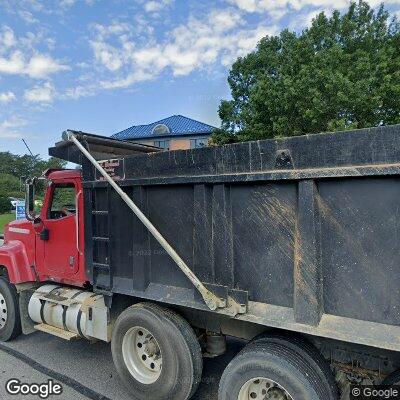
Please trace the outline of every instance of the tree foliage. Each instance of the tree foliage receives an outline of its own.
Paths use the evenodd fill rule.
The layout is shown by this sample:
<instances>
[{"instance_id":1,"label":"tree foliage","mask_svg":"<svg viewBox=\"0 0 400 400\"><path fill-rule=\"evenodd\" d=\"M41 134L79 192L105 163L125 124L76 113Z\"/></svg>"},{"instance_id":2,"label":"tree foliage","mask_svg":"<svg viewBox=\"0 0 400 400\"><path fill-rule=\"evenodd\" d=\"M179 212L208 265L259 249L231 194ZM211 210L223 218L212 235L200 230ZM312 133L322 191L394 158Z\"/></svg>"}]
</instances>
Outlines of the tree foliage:
<instances>
[{"instance_id":1,"label":"tree foliage","mask_svg":"<svg viewBox=\"0 0 400 400\"><path fill-rule=\"evenodd\" d=\"M29 155L15 155L9 152L0 152L0 174L8 174L16 177L19 179L42 175L43 171L50 168L59 169L65 167L67 163L65 161L52 157L47 160L44 160L38 155L33 156Z\"/></svg>"},{"instance_id":2,"label":"tree foliage","mask_svg":"<svg viewBox=\"0 0 400 400\"><path fill-rule=\"evenodd\" d=\"M232 67L228 80L231 89L232 101L221 101L219 112L223 128L214 133L213 142L221 144L238 141L305 134L399 123L400 119L400 25L385 9L383 5L375 12L364 0L352 4L342 16L337 10L328 18L323 12L313 20L311 26L298 34L285 30L278 36L262 38L254 52L236 61Z\"/></svg>"},{"instance_id":3,"label":"tree foliage","mask_svg":"<svg viewBox=\"0 0 400 400\"><path fill-rule=\"evenodd\" d=\"M19 198L23 198L23 183L19 179L12 175L3 173L0 173L0 197L7 198L12 197ZM9 199L8 201L9 205L10 205Z\"/></svg>"},{"instance_id":4,"label":"tree foliage","mask_svg":"<svg viewBox=\"0 0 400 400\"><path fill-rule=\"evenodd\" d=\"M0 195L0 214L2 214L10 212L11 208L11 204L9 199L7 197Z\"/></svg>"},{"instance_id":5,"label":"tree foliage","mask_svg":"<svg viewBox=\"0 0 400 400\"><path fill-rule=\"evenodd\" d=\"M10 204L9 197L24 198L24 181L28 178L42 175L43 171L50 168L58 169L66 167L66 162L50 156L49 160L43 160L37 155L33 157L29 155L15 155L9 152L0 152L0 196L3 200L1 201L4 205L4 199L7 199L9 210ZM37 187L39 197L43 192L44 188L43 184Z\"/></svg>"}]
</instances>

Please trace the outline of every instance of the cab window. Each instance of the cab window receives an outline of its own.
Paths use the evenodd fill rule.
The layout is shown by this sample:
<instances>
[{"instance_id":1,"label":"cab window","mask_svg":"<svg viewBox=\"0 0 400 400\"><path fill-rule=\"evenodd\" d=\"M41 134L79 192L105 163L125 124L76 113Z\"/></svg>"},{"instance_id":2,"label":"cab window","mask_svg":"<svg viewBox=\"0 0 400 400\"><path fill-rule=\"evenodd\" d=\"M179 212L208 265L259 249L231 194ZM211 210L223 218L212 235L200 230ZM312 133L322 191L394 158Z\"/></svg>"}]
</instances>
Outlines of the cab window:
<instances>
[{"instance_id":1,"label":"cab window","mask_svg":"<svg viewBox=\"0 0 400 400\"><path fill-rule=\"evenodd\" d=\"M49 214L49 219L58 219L62 218L76 214L75 187L73 183L66 184L58 184L54 186Z\"/></svg>"}]
</instances>

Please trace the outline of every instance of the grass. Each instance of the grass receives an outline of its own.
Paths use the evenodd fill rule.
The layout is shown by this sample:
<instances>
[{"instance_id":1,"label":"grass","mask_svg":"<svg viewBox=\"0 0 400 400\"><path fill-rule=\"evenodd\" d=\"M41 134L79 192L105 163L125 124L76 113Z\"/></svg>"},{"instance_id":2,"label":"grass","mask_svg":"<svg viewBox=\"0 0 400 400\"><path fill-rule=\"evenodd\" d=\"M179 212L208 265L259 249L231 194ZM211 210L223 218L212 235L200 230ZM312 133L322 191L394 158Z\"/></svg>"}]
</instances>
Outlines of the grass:
<instances>
[{"instance_id":1,"label":"grass","mask_svg":"<svg viewBox=\"0 0 400 400\"><path fill-rule=\"evenodd\" d=\"M10 213L8 214L1 214L0 217L0 234L3 234L4 228L5 225L10 222L14 220L15 218L15 213Z\"/></svg>"}]
</instances>

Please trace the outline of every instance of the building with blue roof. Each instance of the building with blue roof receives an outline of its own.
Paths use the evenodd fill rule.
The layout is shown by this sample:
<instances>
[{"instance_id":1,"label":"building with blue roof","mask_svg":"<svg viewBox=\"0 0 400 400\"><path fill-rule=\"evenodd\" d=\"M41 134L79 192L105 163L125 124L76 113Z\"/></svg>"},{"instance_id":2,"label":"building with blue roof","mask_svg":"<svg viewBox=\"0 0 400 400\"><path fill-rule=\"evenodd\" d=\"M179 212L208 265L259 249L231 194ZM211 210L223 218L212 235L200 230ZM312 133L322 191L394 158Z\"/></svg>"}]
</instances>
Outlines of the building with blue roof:
<instances>
[{"instance_id":1,"label":"building with blue roof","mask_svg":"<svg viewBox=\"0 0 400 400\"><path fill-rule=\"evenodd\" d=\"M197 148L206 146L212 133L217 128L208 124L180 115L174 115L149 124L133 126L111 136L117 139L157 146L167 150L172 150Z\"/></svg>"}]
</instances>

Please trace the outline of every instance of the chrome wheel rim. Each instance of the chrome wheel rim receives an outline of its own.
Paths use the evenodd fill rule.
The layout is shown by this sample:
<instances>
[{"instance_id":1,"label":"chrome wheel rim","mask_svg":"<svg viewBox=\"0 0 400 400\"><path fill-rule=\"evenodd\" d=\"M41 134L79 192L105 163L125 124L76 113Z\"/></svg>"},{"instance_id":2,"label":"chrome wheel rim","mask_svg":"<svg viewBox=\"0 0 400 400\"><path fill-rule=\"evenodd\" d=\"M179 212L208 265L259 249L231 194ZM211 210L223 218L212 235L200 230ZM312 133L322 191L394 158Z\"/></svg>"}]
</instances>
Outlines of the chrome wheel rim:
<instances>
[{"instance_id":1,"label":"chrome wheel rim","mask_svg":"<svg viewBox=\"0 0 400 400\"><path fill-rule=\"evenodd\" d=\"M270 379L259 377L260 378L255 378L248 381L243 385L240 391L238 396L238 400L293 400L292 396L288 392L287 390L280 385L274 381Z\"/></svg>"},{"instance_id":2,"label":"chrome wheel rim","mask_svg":"<svg viewBox=\"0 0 400 400\"><path fill-rule=\"evenodd\" d=\"M0 292L0 329L4 328L5 325L7 321L7 305L4 297Z\"/></svg>"},{"instance_id":3,"label":"chrome wheel rim","mask_svg":"<svg viewBox=\"0 0 400 400\"><path fill-rule=\"evenodd\" d=\"M122 345L122 351L125 364L132 376L141 383L146 384L151 384L157 381L161 374L162 366L162 353L157 341L151 333L151 332L144 328L140 327L133 327L127 331L124 337Z\"/></svg>"}]
</instances>

